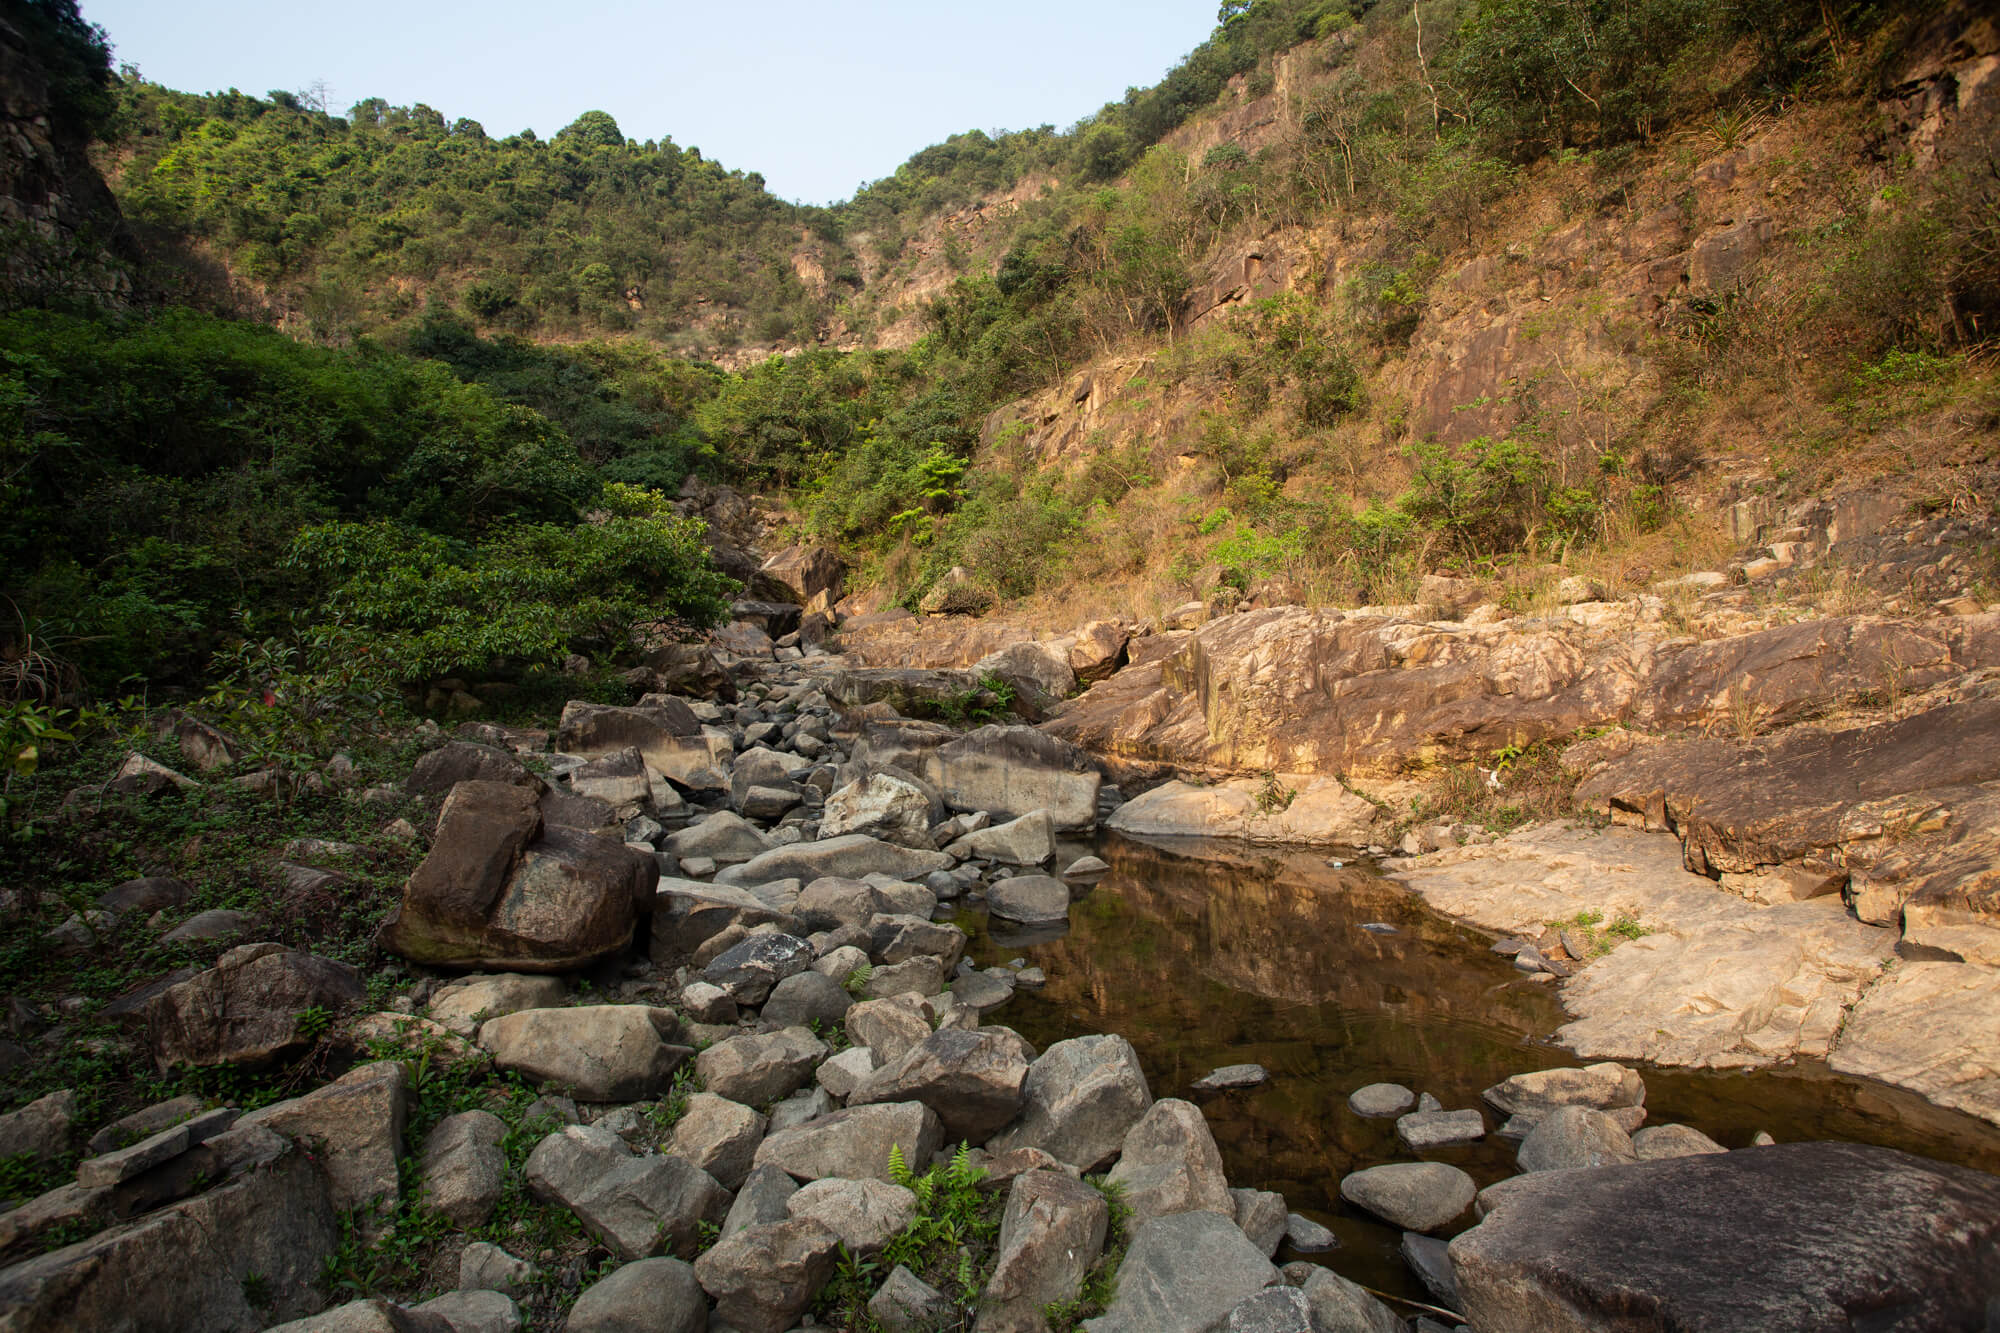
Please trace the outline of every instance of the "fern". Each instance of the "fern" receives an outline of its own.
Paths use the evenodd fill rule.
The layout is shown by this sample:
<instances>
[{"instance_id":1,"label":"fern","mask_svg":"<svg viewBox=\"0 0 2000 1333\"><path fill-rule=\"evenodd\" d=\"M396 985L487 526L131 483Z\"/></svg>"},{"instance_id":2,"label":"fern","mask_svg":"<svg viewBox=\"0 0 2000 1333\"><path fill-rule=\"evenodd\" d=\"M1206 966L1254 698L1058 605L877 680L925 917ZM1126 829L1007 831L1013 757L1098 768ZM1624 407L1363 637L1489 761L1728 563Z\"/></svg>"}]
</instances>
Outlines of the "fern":
<instances>
[{"instance_id":1,"label":"fern","mask_svg":"<svg viewBox=\"0 0 2000 1333\"><path fill-rule=\"evenodd\" d=\"M896 1184L906 1188L912 1188L914 1182L900 1143L892 1143L889 1151L888 1166L891 1180Z\"/></svg>"}]
</instances>

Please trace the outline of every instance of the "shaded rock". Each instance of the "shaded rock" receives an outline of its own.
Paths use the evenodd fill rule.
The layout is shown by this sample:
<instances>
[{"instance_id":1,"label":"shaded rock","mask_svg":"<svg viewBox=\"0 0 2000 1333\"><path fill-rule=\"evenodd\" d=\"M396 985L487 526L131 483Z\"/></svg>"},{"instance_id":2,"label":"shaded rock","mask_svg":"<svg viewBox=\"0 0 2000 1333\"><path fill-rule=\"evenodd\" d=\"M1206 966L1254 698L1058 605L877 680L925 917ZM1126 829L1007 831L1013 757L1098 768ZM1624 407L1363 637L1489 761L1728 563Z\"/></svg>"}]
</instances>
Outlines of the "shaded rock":
<instances>
[{"instance_id":1,"label":"shaded rock","mask_svg":"<svg viewBox=\"0 0 2000 1333\"><path fill-rule=\"evenodd\" d=\"M1081 1326L1090 1333L1206 1333L1243 1300L1279 1280L1278 1272L1229 1219L1219 1214L1201 1211L1158 1217L1138 1227L1117 1272L1117 1293L1104 1315Z\"/></svg>"},{"instance_id":2,"label":"shaded rock","mask_svg":"<svg viewBox=\"0 0 2000 1333\"><path fill-rule=\"evenodd\" d=\"M1282 1286L1267 1289L1248 1297L1231 1310L1223 1327L1227 1333L1316 1333L1311 1305L1302 1290Z\"/></svg>"},{"instance_id":3,"label":"shaded rock","mask_svg":"<svg viewBox=\"0 0 2000 1333\"><path fill-rule=\"evenodd\" d=\"M738 814L728 811L718 811L669 836L665 848L681 859L707 858L721 864L737 864L755 857L774 846L769 836Z\"/></svg>"},{"instance_id":4,"label":"shaded rock","mask_svg":"<svg viewBox=\"0 0 2000 1333\"><path fill-rule=\"evenodd\" d=\"M728 1234L695 1261L695 1273L704 1290L716 1301L715 1315L741 1333L783 1333L790 1329L834 1271L840 1242L834 1233L810 1218L747 1227Z\"/></svg>"},{"instance_id":5,"label":"shaded rock","mask_svg":"<svg viewBox=\"0 0 2000 1333\"><path fill-rule=\"evenodd\" d=\"M92 1155L103 1154L138 1142L199 1115L204 1109L204 1100L194 1093L177 1097L142 1108L102 1127L88 1140L87 1151ZM0 1158L34 1150L10 1146L13 1141L4 1128L0 1128ZM0 1116L0 1126L5 1126L8 1118ZM66 1115L73 1119L73 1107ZM40 1103L31 1103L28 1109Z\"/></svg>"},{"instance_id":6,"label":"shaded rock","mask_svg":"<svg viewBox=\"0 0 2000 1333\"><path fill-rule=\"evenodd\" d=\"M800 1186L788 1173L776 1166L762 1166L754 1168L745 1178L721 1228L725 1235L745 1227L783 1221L789 1217L786 1204Z\"/></svg>"},{"instance_id":7,"label":"shaded rock","mask_svg":"<svg viewBox=\"0 0 2000 1333\"><path fill-rule=\"evenodd\" d=\"M927 1163L943 1143L942 1125L934 1111L916 1102L856 1107L826 1115L798 1126L769 1134L756 1151L756 1166L778 1166L802 1182L829 1178L890 1180L889 1149L900 1146L905 1164Z\"/></svg>"},{"instance_id":8,"label":"shaded rock","mask_svg":"<svg viewBox=\"0 0 2000 1333\"><path fill-rule=\"evenodd\" d=\"M665 1153L684 1159L705 1171L726 1189L736 1190L750 1172L755 1153L765 1134L766 1118L751 1107L705 1092L693 1095L664 1148Z\"/></svg>"},{"instance_id":9,"label":"shaded rock","mask_svg":"<svg viewBox=\"0 0 2000 1333\"><path fill-rule=\"evenodd\" d=\"M1317 1333L1405 1333L1405 1324L1391 1309L1355 1283L1323 1268L1314 1267L1299 1289L1308 1302Z\"/></svg>"},{"instance_id":10,"label":"shaded rock","mask_svg":"<svg viewBox=\"0 0 2000 1333\"><path fill-rule=\"evenodd\" d=\"M1066 1163L1088 1172L1100 1167L1119 1151L1127 1135L1154 1103L1131 1043L1116 1035L1093 1035L1054 1043L1031 1064L1024 1086L1025 1102L1021 1116L988 1145L996 1154L1026 1147L1039 1148Z\"/></svg>"},{"instance_id":11,"label":"shaded rock","mask_svg":"<svg viewBox=\"0 0 2000 1333\"><path fill-rule=\"evenodd\" d=\"M677 1157L635 1153L608 1127L572 1125L546 1136L530 1155L525 1166L526 1180L537 1197L568 1207L591 1233L622 1259L648 1258L666 1251L683 1257L696 1251L700 1222L722 1222L730 1202L728 1193L703 1170Z\"/></svg>"},{"instance_id":12,"label":"shaded rock","mask_svg":"<svg viewBox=\"0 0 2000 1333\"><path fill-rule=\"evenodd\" d=\"M155 1062L163 1073L177 1065L262 1064L310 1043L299 1031L298 1014L313 1008L337 1014L366 995L354 967L271 945L242 947L224 955L215 967L159 992L145 1003L144 1012Z\"/></svg>"},{"instance_id":13,"label":"shaded rock","mask_svg":"<svg viewBox=\"0 0 2000 1333\"><path fill-rule=\"evenodd\" d=\"M879 873L898 880L919 879L933 871L950 868L953 859L943 853L903 847L858 833L775 848L718 874L718 883L757 884L783 879L798 879L809 883L827 876L857 878Z\"/></svg>"},{"instance_id":14,"label":"shaded rock","mask_svg":"<svg viewBox=\"0 0 2000 1333\"><path fill-rule=\"evenodd\" d=\"M956 1316L956 1308L951 1300L899 1264L894 1268L867 1305L868 1315L887 1333L926 1333L945 1326Z\"/></svg>"},{"instance_id":15,"label":"shaded rock","mask_svg":"<svg viewBox=\"0 0 2000 1333\"><path fill-rule=\"evenodd\" d=\"M1067 922L1071 901L1069 890L1061 881L1042 875L1012 876L993 884L988 891L988 908L995 915L1030 925Z\"/></svg>"},{"instance_id":16,"label":"shaded rock","mask_svg":"<svg viewBox=\"0 0 2000 1333\"><path fill-rule=\"evenodd\" d=\"M773 988L760 1013L763 1022L784 1027L808 1027L815 1022L838 1023L843 1021L854 1001L841 982L812 969L783 979Z\"/></svg>"},{"instance_id":17,"label":"shaded rock","mask_svg":"<svg viewBox=\"0 0 2000 1333\"><path fill-rule=\"evenodd\" d=\"M668 765L662 760L678 753L678 741L701 736L700 723L685 703L670 696L659 696L657 703L639 707L621 707L582 701L571 701L565 705L554 739L557 752L592 759L618 754L629 748L636 748L650 767L665 771Z\"/></svg>"},{"instance_id":18,"label":"shaded rock","mask_svg":"<svg viewBox=\"0 0 2000 1333\"><path fill-rule=\"evenodd\" d=\"M412 1315L442 1318L453 1333L516 1333L525 1326L523 1316L513 1300L498 1292L488 1290L453 1291L409 1308Z\"/></svg>"},{"instance_id":19,"label":"shaded rock","mask_svg":"<svg viewBox=\"0 0 2000 1333\"><path fill-rule=\"evenodd\" d=\"M476 782L521 788L538 795L543 785L513 754L493 746L463 741L452 741L421 756L404 785L407 792L417 796L439 796L447 794L460 783Z\"/></svg>"},{"instance_id":20,"label":"shaded rock","mask_svg":"<svg viewBox=\"0 0 2000 1333\"><path fill-rule=\"evenodd\" d=\"M936 1111L948 1140L981 1143L1013 1120L1024 1104L1029 1065L1017 1038L997 1032L948 1029L934 1032L892 1064L876 1071L848 1097L851 1106L917 1101Z\"/></svg>"},{"instance_id":21,"label":"shaded rock","mask_svg":"<svg viewBox=\"0 0 2000 1333\"><path fill-rule=\"evenodd\" d=\"M806 1184L787 1200L787 1212L792 1218L813 1220L836 1234L848 1252L860 1258L875 1255L913 1220L918 1210L915 1193L900 1185L874 1179L857 1180L826 1178Z\"/></svg>"},{"instance_id":22,"label":"shaded rock","mask_svg":"<svg viewBox=\"0 0 2000 1333\"><path fill-rule=\"evenodd\" d=\"M1339 1248L1339 1241L1332 1231L1319 1223L1295 1213L1287 1215L1285 1234L1286 1243L1299 1253L1319 1253Z\"/></svg>"},{"instance_id":23,"label":"shaded rock","mask_svg":"<svg viewBox=\"0 0 2000 1333\"><path fill-rule=\"evenodd\" d=\"M908 958L900 963L876 967L862 988L862 995L870 1000L905 994L933 997L943 990L944 965L941 959L928 956Z\"/></svg>"},{"instance_id":24,"label":"shaded rock","mask_svg":"<svg viewBox=\"0 0 2000 1333\"><path fill-rule=\"evenodd\" d=\"M524 1010L554 1008L567 997L567 986L560 977L521 974L469 975L435 992L428 1007L430 1018L450 1031L466 1037L475 1036L481 1022Z\"/></svg>"},{"instance_id":25,"label":"shaded rock","mask_svg":"<svg viewBox=\"0 0 2000 1333\"><path fill-rule=\"evenodd\" d=\"M1385 1118L1402 1115L1416 1104L1416 1094L1402 1085L1390 1083L1374 1083L1356 1090L1348 1098L1349 1108L1359 1115L1371 1118Z\"/></svg>"},{"instance_id":26,"label":"shaded rock","mask_svg":"<svg viewBox=\"0 0 2000 1333\"><path fill-rule=\"evenodd\" d=\"M759 926L774 925L783 933L795 933L804 928L789 912L770 905L745 888L707 884L684 879L663 879L655 893L651 934L652 955L656 962L669 962L699 953L712 941L737 928L746 934Z\"/></svg>"},{"instance_id":27,"label":"shaded rock","mask_svg":"<svg viewBox=\"0 0 2000 1333\"><path fill-rule=\"evenodd\" d=\"M1107 828L1137 836L1226 837L1264 844L1365 846L1376 837L1381 813L1374 804L1353 793L1332 777L1280 776L1272 787L1260 779L1245 778L1209 786L1170 781L1121 805L1106 821Z\"/></svg>"},{"instance_id":28,"label":"shaded rock","mask_svg":"<svg viewBox=\"0 0 2000 1333\"><path fill-rule=\"evenodd\" d=\"M702 1333L707 1327L707 1299L691 1265L675 1258L659 1257L626 1264L582 1291L563 1326L564 1333Z\"/></svg>"},{"instance_id":29,"label":"shaded rock","mask_svg":"<svg viewBox=\"0 0 2000 1333\"><path fill-rule=\"evenodd\" d=\"M119 1185L171 1160L230 1128L239 1117L236 1109L224 1107L201 1113L125 1147L91 1157L79 1163L76 1172L76 1183L87 1190Z\"/></svg>"},{"instance_id":30,"label":"shaded rock","mask_svg":"<svg viewBox=\"0 0 2000 1333\"><path fill-rule=\"evenodd\" d=\"M1235 1219L1239 1228L1267 1258L1274 1255L1287 1234L1288 1216L1284 1196L1276 1192L1237 1188L1228 1191L1235 1205Z\"/></svg>"},{"instance_id":31,"label":"shaded rock","mask_svg":"<svg viewBox=\"0 0 2000 1333\"><path fill-rule=\"evenodd\" d=\"M667 1043L661 1031L678 1036L677 1022L671 1012L640 1005L597 1005L572 1008L524 1010L484 1022L477 1037L501 1068L516 1070L541 1084L563 1088L581 1100L599 1102L633 1101L655 1096L665 1090L675 1071L689 1054L689 1048Z\"/></svg>"},{"instance_id":32,"label":"shaded rock","mask_svg":"<svg viewBox=\"0 0 2000 1333\"><path fill-rule=\"evenodd\" d=\"M1458 1217L1471 1205L1477 1189L1471 1177L1459 1169L1439 1162L1390 1163L1350 1173L1341 1180L1341 1197L1404 1230L1435 1231Z\"/></svg>"},{"instance_id":33,"label":"shaded rock","mask_svg":"<svg viewBox=\"0 0 2000 1333\"><path fill-rule=\"evenodd\" d=\"M460 1290L493 1290L517 1299L526 1296L532 1288L535 1277L535 1267L526 1261L516 1258L497 1245L476 1241L467 1245L460 1255L459 1286Z\"/></svg>"},{"instance_id":34,"label":"shaded rock","mask_svg":"<svg viewBox=\"0 0 2000 1333\"><path fill-rule=\"evenodd\" d=\"M1850 1144L1800 1143L1511 1180L1482 1223L1452 1241L1450 1255L1470 1324L1497 1333L1618 1326L1636 1329L1717 1328L1982 1327L2000 1272L2000 1179L1885 1149Z\"/></svg>"},{"instance_id":35,"label":"shaded rock","mask_svg":"<svg viewBox=\"0 0 2000 1333\"><path fill-rule=\"evenodd\" d=\"M804 607L823 594L829 605L840 601L843 578L843 568L840 556L833 548L792 545L776 552L766 559L759 569L760 575L785 591L794 602Z\"/></svg>"},{"instance_id":36,"label":"shaded rock","mask_svg":"<svg viewBox=\"0 0 2000 1333\"><path fill-rule=\"evenodd\" d=\"M813 1068L829 1054L827 1046L804 1027L797 1027L766 1034L750 1034L722 1041L698 1053L695 1066L705 1088L717 1095L745 1105L765 1105L787 1096L811 1081Z\"/></svg>"},{"instance_id":37,"label":"shaded rock","mask_svg":"<svg viewBox=\"0 0 2000 1333\"><path fill-rule=\"evenodd\" d=\"M1137 1224L1167 1214L1199 1210L1219 1213L1234 1220L1235 1209L1217 1145L1199 1108L1180 1099L1162 1099L1154 1103L1124 1137L1118 1161L1106 1180L1120 1188Z\"/></svg>"},{"instance_id":38,"label":"shaded rock","mask_svg":"<svg viewBox=\"0 0 2000 1333\"><path fill-rule=\"evenodd\" d=\"M1129 635L1122 626L1110 621L1092 621L1075 631L1067 650L1067 661L1078 682L1091 683L1107 678L1124 664Z\"/></svg>"},{"instance_id":39,"label":"shaded rock","mask_svg":"<svg viewBox=\"0 0 2000 1333\"><path fill-rule=\"evenodd\" d=\"M982 1015L1003 1005L1013 997L1015 986L1011 978L996 977L984 972L959 975L948 988L954 1001L959 1005L967 1007Z\"/></svg>"},{"instance_id":40,"label":"shaded rock","mask_svg":"<svg viewBox=\"0 0 2000 1333\"><path fill-rule=\"evenodd\" d=\"M1049 1326L1043 1312L1048 1305L1076 1300L1089 1271L1102 1252L1108 1229L1109 1205L1100 1191L1059 1171L1032 1170L1013 1178L1002 1219L993 1271L980 1298L974 1333L1044 1333Z\"/></svg>"},{"instance_id":41,"label":"shaded rock","mask_svg":"<svg viewBox=\"0 0 2000 1333\"><path fill-rule=\"evenodd\" d=\"M953 969L963 955L966 944L966 933L958 926L909 915L882 915L870 922L870 954L877 963L891 966L918 957L935 957L946 971Z\"/></svg>"},{"instance_id":42,"label":"shaded rock","mask_svg":"<svg viewBox=\"0 0 2000 1333\"><path fill-rule=\"evenodd\" d=\"M814 958L811 947L805 940L779 933L754 934L723 952L703 969L702 979L725 990L740 1004L760 1005L778 982L808 970Z\"/></svg>"},{"instance_id":43,"label":"shaded rock","mask_svg":"<svg viewBox=\"0 0 2000 1333\"><path fill-rule=\"evenodd\" d=\"M41 1097L14 1111L0 1116L0 1157L32 1157L39 1162L50 1163L68 1156L70 1135L78 1112L77 1098L73 1090L65 1089Z\"/></svg>"},{"instance_id":44,"label":"shaded rock","mask_svg":"<svg viewBox=\"0 0 2000 1333\"><path fill-rule=\"evenodd\" d=\"M501 1145L507 1134L507 1125L490 1112L470 1110L445 1117L426 1136L421 1159L421 1178L426 1206L466 1229L478 1227L488 1219L501 1196L507 1164Z\"/></svg>"},{"instance_id":45,"label":"shaded rock","mask_svg":"<svg viewBox=\"0 0 2000 1333\"><path fill-rule=\"evenodd\" d=\"M181 880L168 877L147 877L123 882L99 896L96 904L104 910L121 914L131 913L146 914L185 905L192 893L191 887Z\"/></svg>"},{"instance_id":46,"label":"shaded rock","mask_svg":"<svg viewBox=\"0 0 2000 1333\"><path fill-rule=\"evenodd\" d=\"M869 1047L884 1064L898 1063L909 1050L926 1040L932 1034L931 1026L924 1013L925 1005L919 997L902 995L855 1004L846 1015L846 1027L850 1039L858 1045Z\"/></svg>"},{"instance_id":47,"label":"shaded rock","mask_svg":"<svg viewBox=\"0 0 2000 1333\"><path fill-rule=\"evenodd\" d=\"M1522 1141L1517 1157L1524 1172L1550 1171L1610 1165L1638 1160L1630 1138L1606 1113L1579 1106L1560 1106L1546 1113Z\"/></svg>"},{"instance_id":48,"label":"shaded rock","mask_svg":"<svg viewBox=\"0 0 2000 1333\"><path fill-rule=\"evenodd\" d=\"M332 1205L341 1210L372 1207L397 1197L408 1110L408 1079L403 1065L392 1060L363 1065L304 1096L280 1102L243 1115L241 1126L263 1126L312 1145L315 1157L326 1172Z\"/></svg>"},{"instance_id":49,"label":"shaded rock","mask_svg":"<svg viewBox=\"0 0 2000 1333\"><path fill-rule=\"evenodd\" d=\"M1638 1073L1622 1065L1606 1062L1579 1069L1566 1068L1537 1071L1513 1076L1484 1091L1482 1098L1505 1116L1520 1116L1533 1122L1559 1106L1582 1106L1603 1111L1644 1105L1645 1087Z\"/></svg>"},{"instance_id":50,"label":"shaded rock","mask_svg":"<svg viewBox=\"0 0 2000 1333\"><path fill-rule=\"evenodd\" d=\"M1077 831L1095 827L1101 776L1087 753L1032 726L984 726L933 750L924 773L937 787L947 805L958 810L991 812L998 819L1015 819L1037 811L1047 811L1057 831Z\"/></svg>"},{"instance_id":51,"label":"shaded rock","mask_svg":"<svg viewBox=\"0 0 2000 1333\"><path fill-rule=\"evenodd\" d=\"M197 914L161 936L161 942L168 944L196 943L236 938L248 933L255 920L249 914L229 909L212 909Z\"/></svg>"},{"instance_id":52,"label":"shaded rock","mask_svg":"<svg viewBox=\"0 0 2000 1333\"><path fill-rule=\"evenodd\" d=\"M455 1333L451 1323L441 1315L421 1314L380 1298L369 1298L351 1302L304 1318L274 1326L269 1333ZM454 698L470 697L454 694Z\"/></svg>"},{"instance_id":53,"label":"shaded rock","mask_svg":"<svg viewBox=\"0 0 2000 1333\"><path fill-rule=\"evenodd\" d=\"M1456 1310L1461 1308L1461 1300L1447 1246L1444 1241L1414 1232L1405 1232L1398 1249L1408 1266L1431 1292L1433 1299L1446 1308Z\"/></svg>"},{"instance_id":54,"label":"shaded rock","mask_svg":"<svg viewBox=\"0 0 2000 1333\"><path fill-rule=\"evenodd\" d=\"M1640 1161L1660 1160L1665 1158L1724 1152L1728 1150L1699 1131L1682 1124L1667 1124L1640 1129L1632 1135L1632 1146Z\"/></svg>"},{"instance_id":55,"label":"shaded rock","mask_svg":"<svg viewBox=\"0 0 2000 1333\"><path fill-rule=\"evenodd\" d=\"M874 1052L868 1047L858 1046L839 1052L820 1064L814 1074L815 1081L832 1097L845 1100L867 1081L879 1066Z\"/></svg>"}]
</instances>

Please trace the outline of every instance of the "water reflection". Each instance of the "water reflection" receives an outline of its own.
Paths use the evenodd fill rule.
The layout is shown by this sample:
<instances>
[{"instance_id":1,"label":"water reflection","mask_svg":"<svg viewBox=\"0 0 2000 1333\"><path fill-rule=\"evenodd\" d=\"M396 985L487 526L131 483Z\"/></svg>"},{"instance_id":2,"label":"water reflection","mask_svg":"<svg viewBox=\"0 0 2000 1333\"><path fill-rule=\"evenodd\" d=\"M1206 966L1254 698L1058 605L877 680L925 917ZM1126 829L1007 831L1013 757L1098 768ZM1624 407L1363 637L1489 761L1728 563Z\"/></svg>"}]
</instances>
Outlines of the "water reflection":
<instances>
[{"instance_id":1,"label":"water reflection","mask_svg":"<svg viewBox=\"0 0 2000 1333\"><path fill-rule=\"evenodd\" d=\"M977 913L962 915L979 966L1025 958L1049 977L1041 991L1025 990L994 1016L1039 1045L1090 1032L1117 1032L1134 1042L1156 1096L1192 1096L1188 1085L1219 1065L1256 1061L1271 1070L1274 1081L1258 1089L1200 1098L1233 1183L1283 1191L1293 1208L1333 1227L1344 1248L1321 1261L1372 1287L1422 1298L1396 1253L1398 1234L1339 1204L1338 1182L1349 1170L1406 1158L1388 1121L1362 1119L1347 1110L1346 1095L1367 1082L1392 1081L1435 1094L1449 1109L1478 1105L1479 1091L1512 1074L1577 1061L1545 1040L1564 1020L1555 995L1488 950L1489 938L1432 913L1416 897L1362 865L1333 869L1320 854L1215 843L1164 844L1107 835L1096 844L1065 848L1065 857L1095 850L1112 868L1073 908L1070 930L1055 936L1005 927L990 936ZM1687 1122L1731 1146L1745 1145L1760 1128L1783 1140L1837 1138L1876 1142L2000 1171L2000 1133L1969 1117L1938 1110L1910 1095L1811 1067L1747 1075L1645 1069L1652 1122ZM1466 1169L1482 1184L1514 1173L1513 1145L1492 1139L1430 1155ZM1393 935L1363 930L1368 922L1393 925Z\"/></svg>"}]
</instances>

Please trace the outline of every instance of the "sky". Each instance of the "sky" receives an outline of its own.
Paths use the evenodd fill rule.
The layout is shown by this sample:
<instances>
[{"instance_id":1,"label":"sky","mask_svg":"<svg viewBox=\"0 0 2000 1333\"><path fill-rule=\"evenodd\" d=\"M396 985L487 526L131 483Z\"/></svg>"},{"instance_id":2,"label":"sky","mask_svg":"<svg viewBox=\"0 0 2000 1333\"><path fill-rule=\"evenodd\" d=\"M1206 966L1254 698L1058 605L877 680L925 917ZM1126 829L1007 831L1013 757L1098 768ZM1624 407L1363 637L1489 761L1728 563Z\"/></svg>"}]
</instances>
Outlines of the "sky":
<instances>
[{"instance_id":1,"label":"sky","mask_svg":"<svg viewBox=\"0 0 2000 1333\"><path fill-rule=\"evenodd\" d=\"M274 4L269 0L81 0L84 15L108 31L118 61L136 65L148 80L188 92L298 90L324 80L337 113L372 95L402 106L424 101L451 119L469 116L497 138L529 127L546 138L589 109L609 111L629 139L671 138L733 168L761 172L773 194L803 203L834 203L931 144L968 129L1064 128L1135 86L1149 86L1210 33L1217 0L1016 0L1003 6L891 0L765 0L752 8L655 0L488 1L480 4L418 0L400 4Z\"/></svg>"}]
</instances>

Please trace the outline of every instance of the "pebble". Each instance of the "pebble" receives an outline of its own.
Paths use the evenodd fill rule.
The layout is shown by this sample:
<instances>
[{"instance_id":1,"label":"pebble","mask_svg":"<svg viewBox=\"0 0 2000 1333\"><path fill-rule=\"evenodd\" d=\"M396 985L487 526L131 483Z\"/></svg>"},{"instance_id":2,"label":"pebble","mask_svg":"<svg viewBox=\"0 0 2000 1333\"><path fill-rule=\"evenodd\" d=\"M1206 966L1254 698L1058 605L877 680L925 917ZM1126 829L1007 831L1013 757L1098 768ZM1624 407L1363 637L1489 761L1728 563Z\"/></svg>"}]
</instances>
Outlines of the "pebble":
<instances>
[{"instance_id":1,"label":"pebble","mask_svg":"<svg viewBox=\"0 0 2000 1333\"><path fill-rule=\"evenodd\" d=\"M1364 931L1380 935L1392 935L1400 933L1399 928L1387 923L1377 922L1363 923L1360 928Z\"/></svg>"}]
</instances>

